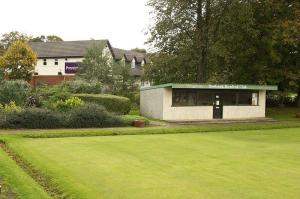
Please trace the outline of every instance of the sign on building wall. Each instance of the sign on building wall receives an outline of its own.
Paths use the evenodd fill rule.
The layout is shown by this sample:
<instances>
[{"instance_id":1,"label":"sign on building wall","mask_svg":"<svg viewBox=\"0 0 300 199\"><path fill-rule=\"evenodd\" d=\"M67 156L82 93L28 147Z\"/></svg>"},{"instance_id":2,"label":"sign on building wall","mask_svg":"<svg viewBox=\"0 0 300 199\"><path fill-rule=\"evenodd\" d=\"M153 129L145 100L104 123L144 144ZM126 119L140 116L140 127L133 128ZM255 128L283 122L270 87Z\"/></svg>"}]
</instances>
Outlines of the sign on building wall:
<instances>
[{"instance_id":1,"label":"sign on building wall","mask_svg":"<svg viewBox=\"0 0 300 199\"><path fill-rule=\"evenodd\" d=\"M66 62L65 65L65 73L68 74L75 74L78 70L78 64L80 63L72 62Z\"/></svg>"}]
</instances>

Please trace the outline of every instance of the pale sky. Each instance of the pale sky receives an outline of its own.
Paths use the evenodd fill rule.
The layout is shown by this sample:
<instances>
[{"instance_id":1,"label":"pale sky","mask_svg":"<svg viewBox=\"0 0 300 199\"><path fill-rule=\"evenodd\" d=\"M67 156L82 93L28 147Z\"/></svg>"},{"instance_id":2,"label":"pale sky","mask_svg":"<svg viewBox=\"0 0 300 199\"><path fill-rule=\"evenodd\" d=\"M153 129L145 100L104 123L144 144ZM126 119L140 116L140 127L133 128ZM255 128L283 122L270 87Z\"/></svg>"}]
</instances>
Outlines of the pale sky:
<instances>
[{"instance_id":1,"label":"pale sky","mask_svg":"<svg viewBox=\"0 0 300 199\"><path fill-rule=\"evenodd\" d=\"M129 49L137 47L142 48L146 48L144 43L147 39L145 33L150 23L149 8L146 6L147 0L0 0L0 34L6 33L12 31L19 31L26 34L35 36L44 35L56 35L61 37L65 40L75 40L102 39L109 39L112 45L120 48Z\"/></svg>"}]
</instances>

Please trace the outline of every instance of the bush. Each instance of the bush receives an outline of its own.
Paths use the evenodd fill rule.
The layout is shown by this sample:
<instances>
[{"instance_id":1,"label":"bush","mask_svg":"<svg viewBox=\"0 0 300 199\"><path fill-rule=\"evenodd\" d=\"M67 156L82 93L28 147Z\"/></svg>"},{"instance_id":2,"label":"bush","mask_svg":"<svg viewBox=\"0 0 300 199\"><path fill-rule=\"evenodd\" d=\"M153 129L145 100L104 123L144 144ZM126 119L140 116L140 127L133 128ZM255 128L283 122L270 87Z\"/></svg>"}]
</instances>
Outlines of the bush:
<instances>
[{"instance_id":1,"label":"bush","mask_svg":"<svg viewBox=\"0 0 300 199\"><path fill-rule=\"evenodd\" d=\"M16 129L20 128L33 129L47 129L60 128L64 126L63 123L63 116L50 110L37 108L28 108L21 112L17 113L11 113L4 115L1 116L0 123L0 127L3 128L9 128Z\"/></svg>"},{"instance_id":2,"label":"bush","mask_svg":"<svg viewBox=\"0 0 300 199\"><path fill-rule=\"evenodd\" d=\"M120 116L120 117L124 124L129 125L131 126L135 120L140 120L145 122L145 125L149 125L150 123L149 119L146 118L141 116L135 115L124 115Z\"/></svg>"},{"instance_id":3,"label":"bush","mask_svg":"<svg viewBox=\"0 0 300 199\"><path fill-rule=\"evenodd\" d=\"M76 80L72 81L68 81L64 83L67 88L68 88L70 92L76 94L80 93L95 94L100 94L102 91L102 85L100 83L96 82L87 82L83 80Z\"/></svg>"},{"instance_id":4,"label":"bush","mask_svg":"<svg viewBox=\"0 0 300 199\"><path fill-rule=\"evenodd\" d=\"M13 101L17 104L15 105L21 105L21 106L25 104L27 98L30 94L31 90L31 86L27 82L19 80L14 80L16 81L2 81L0 85L0 103L3 104L7 104Z\"/></svg>"},{"instance_id":5,"label":"bush","mask_svg":"<svg viewBox=\"0 0 300 199\"><path fill-rule=\"evenodd\" d=\"M117 117L112 115L105 110L105 108L96 104L86 104L86 105L79 107L76 108L72 110L68 113L68 127L75 128L83 128L100 127L98 128L109 127L122 126L123 124L121 120Z\"/></svg>"},{"instance_id":6,"label":"bush","mask_svg":"<svg viewBox=\"0 0 300 199\"><path fill-rule=\"evenodd\" d=\"M295 107L297 103L296 96L297 95L293 95L281 92L277 91L279 92L275 92L269 93L267 94L266 105L269 107Z\"/></svg>"},{"instance_id":7,"label":"bush","mask_svg":"<svg viewBox=\"0 0 300 199\"><path fill-rule=\"evenodd\" d=\"M72 96L74 96L78 97L84 101L86 102L90 102L95 103L99 105L101 105L105 107L107 111L116 113L117 114L127 114L130 112L131 106L130 100L127 98L113 95L103 94L76 94Z\"/></svg>"},{"instance_id":8,"label":"bush","mask_svg":"<svg viewBox=\"0 0 300 199\"><path fill-rule=\"evenodd\" d=\"M8 104L3 105L1 103L0 105L0 113L19 113L23 111L23 108L19 106L18 107L14 101L12 101Z\"/></svg>"},{"instance_id":9,"label":"bush","mask_svg":"<svg viewBox=\"0 0 300 199\"><path fill-rule=\"evenodd\" d=\"M68 88L62 85L58 85L52 86L45 85L38 88L37 93L38 94L42 104L43 105L47 107L51 107L51 104L55 103L60 100L66 100L71 97L71 93L69 92Z\"/></svg>"},{"instance_id":10,"label":"bush","mask_svg":"<svg viewBox=\"0 0 300 199\"><path fill-rule=\"evenodd\" d=\"M60 111L61 112L65 112L70 110L76 107L84 105L84 103L80 98L76 97L72 97L64 101L60 100L53 104L53 108L56 110Z\"/></svg>"}]
</instances>

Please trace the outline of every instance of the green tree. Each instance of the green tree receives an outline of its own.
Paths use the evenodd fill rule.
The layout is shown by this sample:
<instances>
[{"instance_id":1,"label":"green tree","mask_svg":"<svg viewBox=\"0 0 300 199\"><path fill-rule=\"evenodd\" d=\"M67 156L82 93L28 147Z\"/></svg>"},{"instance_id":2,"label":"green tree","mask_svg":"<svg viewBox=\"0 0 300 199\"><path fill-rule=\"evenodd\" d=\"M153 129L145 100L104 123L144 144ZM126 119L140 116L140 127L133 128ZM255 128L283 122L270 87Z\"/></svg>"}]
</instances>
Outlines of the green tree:
<instances>
[{"instance_id":1,"label":"green tree","mask_svg":"<svg viewBox=\"0 0 300 199\"><path fill-rule=\"evenodd\" d=\"M116 62L114 62L112 70L113 74L113 93L119 95L130 97L131 96L128 95L137 90L137 86L135 78L131 75L130 70L131 72L131 65L130 63L126 63L124 59L123 60Z\"/></svg>"},{"instance_id":2,"label":"green tree","mask_svg":"<svg viewBox=\"0 0 300 199\"><path fill-rule=\"evenodd\" d=\"M42 36L35 37L31 39L30 40L30 41L35 42L54 42L63 41L63 39L55 35L48 35L50 36L40 35Z\"/></svg>"},{"instance_id":3,"label":"green tree","mask_svg":"<svg viewBox=\"0 0 300 199\"><path fill-rule=\"evenodd\" d=\"M153 24L149 31L150 35L149 43L153 44L153 47L161 53L167 54L173 56L181 61L173 63L168 63L168 66L180 69L180 65L176 66L173 64L182 64L183 60L190 62L189 65L194 70L190 71L194 74L194 78L185 80L188 82L192 80L199 82L206 82L208 74L209 52L212 39L213 41L214 34L217 30L223 15L227 10L231 2L230 0L225 0L221 1L217 0L149 0L148 5L152 8L155 19ZM183 72L181 75L185 75Z\"/></svg>"},{"instance_id":4,"label":"green tree","mask_svg":"<svg viewBox=\"0 0 300 199\"><path fill-rule=\"evenodd\" d=\"M2 49L2 52L6 51L9 47L12 44L17 41L21 41L25 42L30 40L30 36L27 35L19 32L17 31L11 31L13 32L6 33L1 36L0 45L0 49Z\"/></svg>"},{"instance_id":5,"label":"green tree","mask_svg":"<svg viewBox=\"0 0 300 199\"><path fill-rule=\"evenodd\" d=\"M107 54L103 53L104 47L106 46L96 43L91 46L93 47L88 48L85 56L79 68L79 76L88 81L94 81L99 82L104 85L112 85L113 82L112 77L113 76L112 71L112 60Z\"/></svg>"},{"instance_id":6,"label":"green tree","mask_svg":"<svg viewBox=\"0 0 300 199\"><path fill-rule=\"evenodd\" d=\"M47 35L46 42L54 42L63 41L63 39L55 35L49 35L48 37Z\"/></svg>"},{"instance_id":7,"label":"green tree","mask_svg":"<svg viewBox=\"0 0 300 199\"><path fill-rule=\"evenodd\" d=\"M37 61L37 56L34 51L30 48L28 44L22 41L17 41L10 45L8 49L0 59L0 68L5 71L4 72L6 77L10 79L17 79L30 80L33 71Z\"/></svg>"}]
</instances>

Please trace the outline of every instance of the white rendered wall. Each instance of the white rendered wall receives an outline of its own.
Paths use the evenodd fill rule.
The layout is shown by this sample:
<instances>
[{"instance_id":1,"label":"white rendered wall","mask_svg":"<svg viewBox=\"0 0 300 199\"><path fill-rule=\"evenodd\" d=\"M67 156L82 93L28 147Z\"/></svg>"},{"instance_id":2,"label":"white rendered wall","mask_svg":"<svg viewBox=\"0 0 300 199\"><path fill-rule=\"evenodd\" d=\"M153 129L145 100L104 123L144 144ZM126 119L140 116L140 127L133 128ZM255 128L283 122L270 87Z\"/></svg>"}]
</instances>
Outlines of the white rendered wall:
<instances>
[{"instance_id":1,"label":"white rendered wall","mask_svg":"<svg viewBox=\"0 0 300 199\"><path fill-rule=\"evenodd\" d=\"M65 76L65 64L67 62L82 62L83 58L67 58L67 60L64 59L66 58L58 58L58 65L55 65L55 60L54 58L45 59L47 60L47 65L43 65L44 59L38 59L37 64L35 67L35 72L37 72L39 76L40 75L58 75L58 72L61 72L63 76L64 74ZM71 74L66 74L67 75L73 75Z\"/></svg>"},{"instance_id":2,"label":"white rendered wall","mask_svg":"<svg viewBox=\"0 0 300 199\"><path fill-rule=\"evenodd\" d=\"M224 106L223 109L223 119L238 119L257 118L261 118L265 117L266 101L266 91L259 91L259 102L258 106Z\"/></svg>"},{"instance_id":3,"label":"white rendered wall","mask_svg":"<svg viewBox=\"0 0 300 199\"><path fill-rule=\"evenodd\" d=\"M47 62L47 65L43 65L44 59L38 59L35 68L34 72L37 72L39 76L40 75L58 75L58 72L61 72L63 76L64 75L76 75L74 74L66 74L65 71L65 63L68 62L81 62L83 61L83 57L81 58L67 58L67 60L64 58L58 58L58 65L55 65L55 58L46 58ZM113 57L108 47L107 47L103 49L103 54L109 56L109 60L112 62L113 61Z\"/></svg>"},{"instance_id":4,"label":"white rendered wall","mask_svg":"<svg viewBox=\"0 0 300 199\"><path fill-rule=\"evenodd\" d=\"M151 118L160 119L170 121L190 121L205 120L209 120L213 119L213 106L194 106L176 107L172 107L172 88L157 88L159 89L141 90L141 96L140 103L141 115ZM266 91L259 91L259 106L223 106L223 119L237 119L260 118L265 117Z\"/></svg>"},{"instance_id":5,"label":"white rendered wall","mask_svg":"<svg viewBox=\"0 0 300 199\"><path fill-rule=\"evenodd\" d=\"M141 115L147 117L155 119L163 119L163 114L164 88L157 88L159 89L143 90L140 93L140 109Z\"/></svg>"},{"instance_id":6,"label":"white rendered wall","mask_svg":"<svg viewBox=\"0 0 300 199\"><path fill-rule=\"evenodd\" d=\"M163 116L163 120L174 121L188 121L205 120L212 119L213 117L213 106L192 106L176 107L172 107L172 89L170 88L165 88L164 91L164 103L163 105L164 109Z\"/></svg>"}]
</instances>

